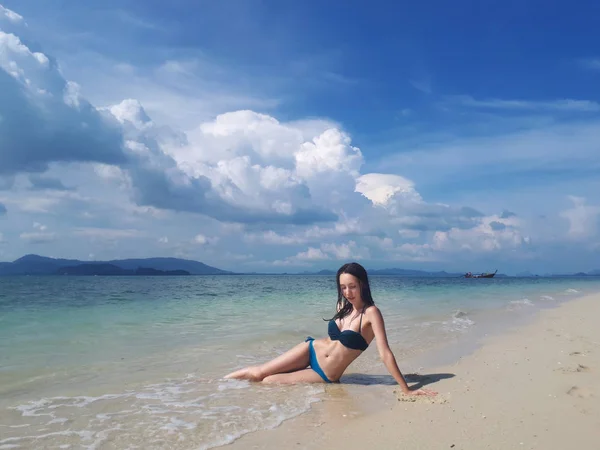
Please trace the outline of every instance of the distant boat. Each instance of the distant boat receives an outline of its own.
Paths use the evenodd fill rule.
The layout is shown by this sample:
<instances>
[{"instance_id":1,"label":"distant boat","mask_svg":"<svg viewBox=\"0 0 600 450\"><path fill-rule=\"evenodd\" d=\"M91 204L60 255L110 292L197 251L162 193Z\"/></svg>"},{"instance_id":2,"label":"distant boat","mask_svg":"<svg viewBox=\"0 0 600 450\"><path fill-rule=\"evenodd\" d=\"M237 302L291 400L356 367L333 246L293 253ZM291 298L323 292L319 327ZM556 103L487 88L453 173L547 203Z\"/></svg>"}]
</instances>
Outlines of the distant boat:
<instances>
[{"instance_id":1,"label":"distant boat","mask_svg":"<svg viewBox=\"0 0 600 450\"><path fill-rule=\"evenodd\" d=\"M472 274L471 272L466 273L464 276L464 278L493 278L497 272L497 269L495 272L491 273Z\"/></svg>"}]
</instances>

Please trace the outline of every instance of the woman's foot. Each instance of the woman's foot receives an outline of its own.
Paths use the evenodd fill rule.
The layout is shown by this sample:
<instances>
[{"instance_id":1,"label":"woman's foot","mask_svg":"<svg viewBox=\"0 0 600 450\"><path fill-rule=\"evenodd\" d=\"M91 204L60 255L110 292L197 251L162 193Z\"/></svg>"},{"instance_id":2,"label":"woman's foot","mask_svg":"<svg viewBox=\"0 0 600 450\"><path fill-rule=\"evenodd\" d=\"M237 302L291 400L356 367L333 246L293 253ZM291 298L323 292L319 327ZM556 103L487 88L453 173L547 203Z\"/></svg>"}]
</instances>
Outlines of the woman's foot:
<instances>
[{"instance_id":1,"label":"woman's foot","mask_svg":"<svg viewBox=\"0 0 600 450\"><path fill-rule=\"evenodd\" d=\"M233 372L229 374L224 377L226 379L244 379L252 381L260 382L264 377L260 370L260 367L248 367L243 369Z\"/></svg>"}]
</instances>

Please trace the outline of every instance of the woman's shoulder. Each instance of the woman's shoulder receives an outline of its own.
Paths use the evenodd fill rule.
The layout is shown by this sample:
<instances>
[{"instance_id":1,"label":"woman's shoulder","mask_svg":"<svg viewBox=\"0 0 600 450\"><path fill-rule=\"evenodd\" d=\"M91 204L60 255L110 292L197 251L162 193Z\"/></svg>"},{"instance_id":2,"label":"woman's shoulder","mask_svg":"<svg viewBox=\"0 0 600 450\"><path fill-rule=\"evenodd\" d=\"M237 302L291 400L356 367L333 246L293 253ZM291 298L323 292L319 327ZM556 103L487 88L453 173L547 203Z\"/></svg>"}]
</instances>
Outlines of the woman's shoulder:
<instances>
[{"instance_id":1,"label":"woman's shoulder","mask_svg":"<svg viewBox=\"0 0 600 450\"><path fill-rule=\"evenodd\" d=\"M367 318L371 318L372 317L377 316L381 317L382 315L380 309L375 305L371 305L365 309L364 313Z\"/></svg>"}]
</instances>

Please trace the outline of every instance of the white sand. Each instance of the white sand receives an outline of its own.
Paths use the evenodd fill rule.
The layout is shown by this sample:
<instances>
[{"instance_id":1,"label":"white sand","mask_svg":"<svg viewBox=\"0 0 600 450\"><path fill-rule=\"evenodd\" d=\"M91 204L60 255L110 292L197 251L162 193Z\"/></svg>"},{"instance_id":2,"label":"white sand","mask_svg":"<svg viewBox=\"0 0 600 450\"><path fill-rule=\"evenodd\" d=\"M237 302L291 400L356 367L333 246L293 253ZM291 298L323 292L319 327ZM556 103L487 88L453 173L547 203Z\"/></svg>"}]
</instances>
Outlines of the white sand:
<instances>
[{"instance_id":1,"label":"white sand","mask_svg":"<svg viewBox=\"0 0 600 450\"><path fill-rule=\"evenodd\" d=\"M424 371L434 381L437 374L451 374L426 386L441 393L436 400L399 401L395 386L327 386L327 400L315 406L310 413L284 423L279 428L248 434L230 447L248 449L396 449L559 449L600 450L600 293L569 302L555 309L542 311L533 323L503 335L490 338L474 353L449 366Z\"/></svg>"}]
</instances>

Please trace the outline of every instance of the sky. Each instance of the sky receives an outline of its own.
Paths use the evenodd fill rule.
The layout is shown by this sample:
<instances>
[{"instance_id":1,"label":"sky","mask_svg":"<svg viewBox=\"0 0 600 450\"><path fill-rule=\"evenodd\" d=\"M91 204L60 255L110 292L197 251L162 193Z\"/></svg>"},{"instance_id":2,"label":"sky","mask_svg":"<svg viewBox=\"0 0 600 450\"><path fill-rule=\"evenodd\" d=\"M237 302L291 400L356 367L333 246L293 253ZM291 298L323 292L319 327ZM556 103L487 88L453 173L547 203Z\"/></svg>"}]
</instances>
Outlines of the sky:
<instances>
[{"instance_id":1,"label":"sky","mask_svg":"<svg viewBox=\"0 0 600 450\"><path fill-rule=\"evenodd\" d=\"M109 0L94 3L75 0L0 0L0 261L12 261L26 254L93 260L170 256L196 260L235 272L297 272L337 268L345 262L357 261L369 268L407 268L428 270L563 273L600 269L600 33L596 23L600 10L599 2L507 0L393 2L236 0L202 1Z\"/></svg>"}]
</instances>

